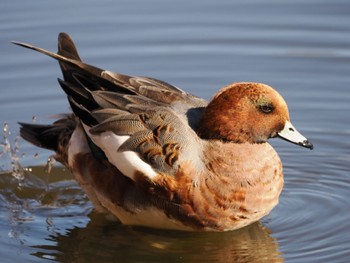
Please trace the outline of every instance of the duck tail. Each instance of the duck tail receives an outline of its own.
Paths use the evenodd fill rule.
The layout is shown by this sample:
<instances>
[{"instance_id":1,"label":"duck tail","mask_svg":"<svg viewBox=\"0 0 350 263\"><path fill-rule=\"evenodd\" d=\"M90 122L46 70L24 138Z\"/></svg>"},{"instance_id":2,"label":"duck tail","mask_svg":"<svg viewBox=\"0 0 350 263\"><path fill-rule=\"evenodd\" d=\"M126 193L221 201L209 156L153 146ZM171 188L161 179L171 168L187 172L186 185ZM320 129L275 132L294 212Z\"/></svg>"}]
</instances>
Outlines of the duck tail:
<instances>
[{"instance_id":1,"label":"duck tail","mask_svg":"<svg viewBox=\"0 0 350 263\"><path fill-rule=\"evenodd\" d=\"M51 124L47 125L38 124L20 123L20 134L22 138L36 146L50 150L56 151L56 156L58 160L64 163L68 160L65 159L67 152L70 138L78 122L72 114L58 120Z\"/></svg>"},{"instance_id":2,"label":"duck tail","mask_svg":"<svg viewBox=\"0 0 350 263\"><path fill-rule=\"evenodd\" d=\"M57 150L57 142L56 140L58 136L58 134L49 132L53 127L53 125L43 125L35 124L23 123L19 123L21 127L20 128L20 133L21 137L35 146L55 151Z\"/></svg>"}]
</instances>

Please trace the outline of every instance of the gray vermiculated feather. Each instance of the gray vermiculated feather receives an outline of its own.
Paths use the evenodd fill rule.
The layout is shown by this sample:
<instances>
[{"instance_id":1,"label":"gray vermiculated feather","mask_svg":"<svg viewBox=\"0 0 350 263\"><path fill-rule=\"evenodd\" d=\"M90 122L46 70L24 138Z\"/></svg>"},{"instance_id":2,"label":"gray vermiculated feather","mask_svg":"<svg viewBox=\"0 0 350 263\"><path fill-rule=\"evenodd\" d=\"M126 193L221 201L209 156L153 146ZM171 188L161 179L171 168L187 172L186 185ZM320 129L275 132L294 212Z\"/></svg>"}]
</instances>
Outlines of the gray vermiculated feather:
<instances>
[{"instance_id":1,"label":"gray vermiculated feather","mask_svg":"<svg viewBox=\"0 0 350 263\"><path fill-rule=\"evenodd\" d=\"M149 98L143 97L136 95L124 95L123 98L125 99L131 104L143 105L148 106L165 106L165 104L159 102Z\"/></svg>"},{"instance_id":2,"label":"gray vermiculated feather","mask_svg":"<svg viewBox=\"0 0 350 263\"><path fill-rule=\"evenodd\" d=\"M128 114L126 115L119 115L111 117L100 123L91 128L90 132L96 133L108 131L111 131L118 135L132 135L136 132L146 130L145 126L142 123L138 115Z\"/></svg>"},{"instance_id":3,"label":"gray vermiculated feather","mask_svg":"<svg viewBox=\"0 0 350 263\"><path fill-rule=\"evenodd\" d=\"M125 95L114 92L106 91L96 91L91 93L95 101L99 104L101 108L118 108L123 110L129 102L128 100L123 97Z\"/></svg>"},{"instance_id":4,"label":"gray vermiculated feather","mask_svg":"<svg viewBox=\"0 0 350 263\"><path fill-rule=\"evenodd\" d=\"M104 109L95 110L90 114L100 123L112 117L120 115L127 115L129 114L127 111L113 108L108 108Z\"/></svg>"}]
</instances>

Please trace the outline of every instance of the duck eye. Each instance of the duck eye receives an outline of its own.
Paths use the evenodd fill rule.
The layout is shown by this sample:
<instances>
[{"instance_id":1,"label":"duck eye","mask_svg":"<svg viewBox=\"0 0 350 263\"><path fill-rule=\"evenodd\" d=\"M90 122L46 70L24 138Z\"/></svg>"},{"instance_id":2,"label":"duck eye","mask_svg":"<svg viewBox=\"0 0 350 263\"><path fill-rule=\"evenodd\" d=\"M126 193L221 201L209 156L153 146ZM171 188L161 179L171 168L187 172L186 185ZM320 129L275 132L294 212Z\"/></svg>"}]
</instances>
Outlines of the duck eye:
<instances>
[{"instance_id":1,"label":"duck eye","mask_svg":"<svg viewBox=\"0 0 350 263\"><path fill-rule=\"evenodd\" d=\"M260 105L259 108L261 112L266 113L270 113L274 110L274 106L271 104L262 104L264 105Z\"/></svg>"}]
</instances>

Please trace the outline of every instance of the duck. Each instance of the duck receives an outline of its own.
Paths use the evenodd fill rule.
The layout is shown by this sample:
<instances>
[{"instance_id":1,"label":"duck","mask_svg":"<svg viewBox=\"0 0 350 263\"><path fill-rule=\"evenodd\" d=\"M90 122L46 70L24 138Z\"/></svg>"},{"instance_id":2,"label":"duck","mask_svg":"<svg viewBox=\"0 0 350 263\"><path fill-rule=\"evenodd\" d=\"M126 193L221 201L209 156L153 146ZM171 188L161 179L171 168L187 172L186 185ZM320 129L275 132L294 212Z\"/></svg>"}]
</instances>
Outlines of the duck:
<instances>
[{"instance_id":1,"label":"duck","mask_svg":"<svg viewBox=\"0 0 350 263\"><path fill-rule=\"evenodd\" d=\"M209 102L158 79L147 77L130 76L101 69L83 62L71 37L64 32L58 35L58 52L54 53L30 44L12 41L17 45L40 52L58 61L64 78L57 81L65 93L72 111L50 124L20 123L20 134L22 138L36 146L54 151L56 159L69 169L97 211L113 215L123 225L186 231L231 231L250 225L268 214L277 205L283 186L284 179L282 163L277 153L268 141L272 138L280 138L297 145L310 149L314 146L291 123L287 103L275 89L265 84L252 82L235 82L220 89Z\"/></svg>"}]
</instances>

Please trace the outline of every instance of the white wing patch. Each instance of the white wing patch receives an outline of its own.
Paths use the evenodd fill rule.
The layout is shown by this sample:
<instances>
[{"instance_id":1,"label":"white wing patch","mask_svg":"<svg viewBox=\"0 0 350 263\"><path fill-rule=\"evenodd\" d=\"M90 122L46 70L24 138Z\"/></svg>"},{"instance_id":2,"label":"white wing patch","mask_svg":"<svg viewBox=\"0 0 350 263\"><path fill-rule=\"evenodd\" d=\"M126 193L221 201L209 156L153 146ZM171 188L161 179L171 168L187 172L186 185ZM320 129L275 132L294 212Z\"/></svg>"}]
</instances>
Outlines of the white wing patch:
<instances>
[{"instance_id":1,"label":"white wing patch","mask_svg":"<svg viewBox=\"0 0 350 263\"><path fill-rule=\"evenodd\" d=\"M86 153L90 152L90 149L88 145L85 132L83 130L79 124L76 129L74 131L71 137L69 142L68 155L68 161L69 167L73 168L75 155L81 153Z\"/></svg>"},{"instance_id":2,"label":"white wing patch","mask_svg":"<svg viewBox=\"0 0 350 263\"><path fill-rule=\"evenodd\" d=\"M158 175L157 174L150 165L145 162L133 151L127 151L119 152L118 149L131 136L121 136L117 135L110 131L104 132L97 135L91 134L89 131L90 127L83 125L85 130L88 135L97 146L102 149L108 159L108 161L116 167L126 176L130 178L135 181L135 173L140 172L151 179Z\"/></svg>"}]
</instances>

